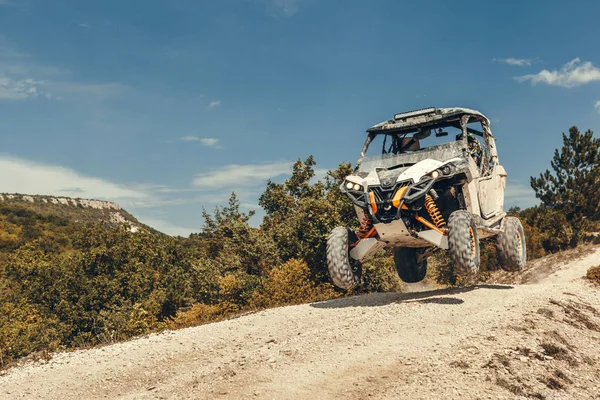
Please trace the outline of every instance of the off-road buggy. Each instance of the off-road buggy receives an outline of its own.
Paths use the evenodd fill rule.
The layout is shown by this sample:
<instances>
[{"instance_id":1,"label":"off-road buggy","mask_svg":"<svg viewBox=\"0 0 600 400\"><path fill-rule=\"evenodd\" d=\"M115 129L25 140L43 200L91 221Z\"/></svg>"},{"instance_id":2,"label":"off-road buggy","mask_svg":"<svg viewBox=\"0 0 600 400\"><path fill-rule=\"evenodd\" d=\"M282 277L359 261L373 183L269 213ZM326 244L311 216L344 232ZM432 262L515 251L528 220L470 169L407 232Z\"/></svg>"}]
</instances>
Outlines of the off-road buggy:
<instances>
[{"instance_id":1,"label":"off-road buggy","mask_svg":"<svg viewBox=\"0 0 600 400\"><path fill-rule=\"evenodd\" d=\"M479 269L480 259L480 239L495 237L500 266L507 271L519 271L526 263L526 244L522 226L518 218L507 216L503 210L507 171L500 165L489 121L481 112L464 108L429 108L394 115L393 119L378 124L367 130L367 137L353 174L346 177L340 188L353 202L361 226L357 232L345 227L337 227L330 233L327 243L327 257L329 273L336 286L349 289L360 283L362 271L362 261L384 247L393 247L395 265L400 278L407 283L419 282L425 277L428 257L434 248L446 249L454 265L454 273L459 276L475 276Z\"/></svg>"}]
</instances>

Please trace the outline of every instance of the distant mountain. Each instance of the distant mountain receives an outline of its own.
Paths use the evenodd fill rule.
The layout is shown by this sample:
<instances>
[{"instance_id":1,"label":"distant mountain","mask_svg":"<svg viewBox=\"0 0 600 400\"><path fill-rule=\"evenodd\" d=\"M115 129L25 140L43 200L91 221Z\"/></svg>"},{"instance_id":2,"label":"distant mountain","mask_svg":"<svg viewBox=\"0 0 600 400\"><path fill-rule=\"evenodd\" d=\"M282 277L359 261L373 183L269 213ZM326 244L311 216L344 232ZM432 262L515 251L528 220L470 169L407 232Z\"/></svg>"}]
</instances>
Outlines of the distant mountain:
<instances>
[{"instance_id":1,"label":"distant mountain","mask_svg":"<svg viewBox=\"0 0 600 400\"><path fill-rule=\"evenodd\" d=\"M10 194L0 193L0 215L16 214L21 217L28 213L41 217L52 217L67 220L73 223L92 223L113 226L129 224L132 232L136 232L142 228L156 233L157 231L141 223L133 216L115 203L107 201L76 198L41 195Z\"/></svg>"}]
</instances>

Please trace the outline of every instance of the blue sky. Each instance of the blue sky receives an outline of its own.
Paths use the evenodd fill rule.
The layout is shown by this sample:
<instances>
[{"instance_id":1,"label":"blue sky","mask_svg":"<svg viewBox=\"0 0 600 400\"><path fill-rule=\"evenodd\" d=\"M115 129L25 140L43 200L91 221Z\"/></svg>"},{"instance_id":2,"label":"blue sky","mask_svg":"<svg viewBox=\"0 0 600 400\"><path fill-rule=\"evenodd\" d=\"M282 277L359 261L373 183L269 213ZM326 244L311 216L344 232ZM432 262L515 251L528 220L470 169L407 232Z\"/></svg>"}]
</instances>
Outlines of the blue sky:
<instances>
[{"instance_id":1,"label":"blue sky","mask_svg":"<svg viewBox=\"0 0 600 400\"><path fill-rule=\"evenodd\" d=\"M260 0L84 1L0 0L0 191L112 199L143 221L167 233L186 235L202 227L202 206L210 210L226 201L232 190L238 193L245 209L258 209L257 200L268 178L280 181L289 175L291 162L314 154L320 171L335 167L341 161L355 161L363 143L365 129L402 111L431 106L461 106L479 109L491 119L502 163L509 174L507 204L525 206L536 204L528 179L547 168L554 149L562 144L560 134L573 125L600 132L600 50L598 46L600 2L584 1L571 4L561 1L452 1ZM260 223L260 209L253 223Z\"/></svg>"}]
</instances>

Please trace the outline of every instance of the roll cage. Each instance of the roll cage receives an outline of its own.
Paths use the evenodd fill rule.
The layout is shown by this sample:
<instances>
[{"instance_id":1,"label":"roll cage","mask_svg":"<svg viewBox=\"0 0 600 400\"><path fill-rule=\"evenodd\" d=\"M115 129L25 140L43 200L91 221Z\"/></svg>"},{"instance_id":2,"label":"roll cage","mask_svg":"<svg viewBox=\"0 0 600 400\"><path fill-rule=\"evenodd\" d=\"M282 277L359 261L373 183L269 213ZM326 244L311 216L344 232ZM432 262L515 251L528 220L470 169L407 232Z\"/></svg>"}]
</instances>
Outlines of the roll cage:
<instances>
[{"instance_id":1,"label":"roll cage","mask_svg":"<svg viewBox=\"0 0 600 400\"><path fill-rule=\"evenodd\" d=\"M462 133L454 139L460 141L465 157L468 153L468 138L470 134L483 139L482 154L479 162L480 176L488 176L499 161L494 139L490 126L490 121L484 115L477 111L464 108L429 108L395 115L393 119L377 124L367 130L367 137L357 163L357 169L360 168L370 144L377 135L391 135L397 143L392 143L390 148L397 153L400 161L404 147L412 144L401 140L409 135L428 130L434 131L448 127L458 128ZM428 152L428 147L417 151ZM473 124L477 125L478 130Z\"/></svg>"}]
</instances>

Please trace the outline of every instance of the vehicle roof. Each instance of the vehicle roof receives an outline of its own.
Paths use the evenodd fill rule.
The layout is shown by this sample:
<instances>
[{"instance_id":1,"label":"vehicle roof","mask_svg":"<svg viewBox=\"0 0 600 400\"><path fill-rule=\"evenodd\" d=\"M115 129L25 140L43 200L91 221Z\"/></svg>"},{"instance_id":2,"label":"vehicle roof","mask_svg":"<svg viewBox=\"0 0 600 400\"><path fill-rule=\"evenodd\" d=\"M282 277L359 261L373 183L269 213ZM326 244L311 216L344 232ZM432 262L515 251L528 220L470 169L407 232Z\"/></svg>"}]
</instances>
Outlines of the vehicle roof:
<instances>
[{"instance_id":1,"label":"vehicle roof","mask_svg":"<svg viewBox=\"0 0 600 400\"><path fill-rule=\"evenodd\" d=\"M393 119L379 123L368 129L367 132L372 133L381 133L389 131L399 131L407 129L449 121L460 121L460 118L465 115L473 116L475 121L485 122L489 127L490 121L480 112L472 109L459 107L449 108L438 108L432 107L429 108L396 114Z\"/></svg>"}]
</instances>

